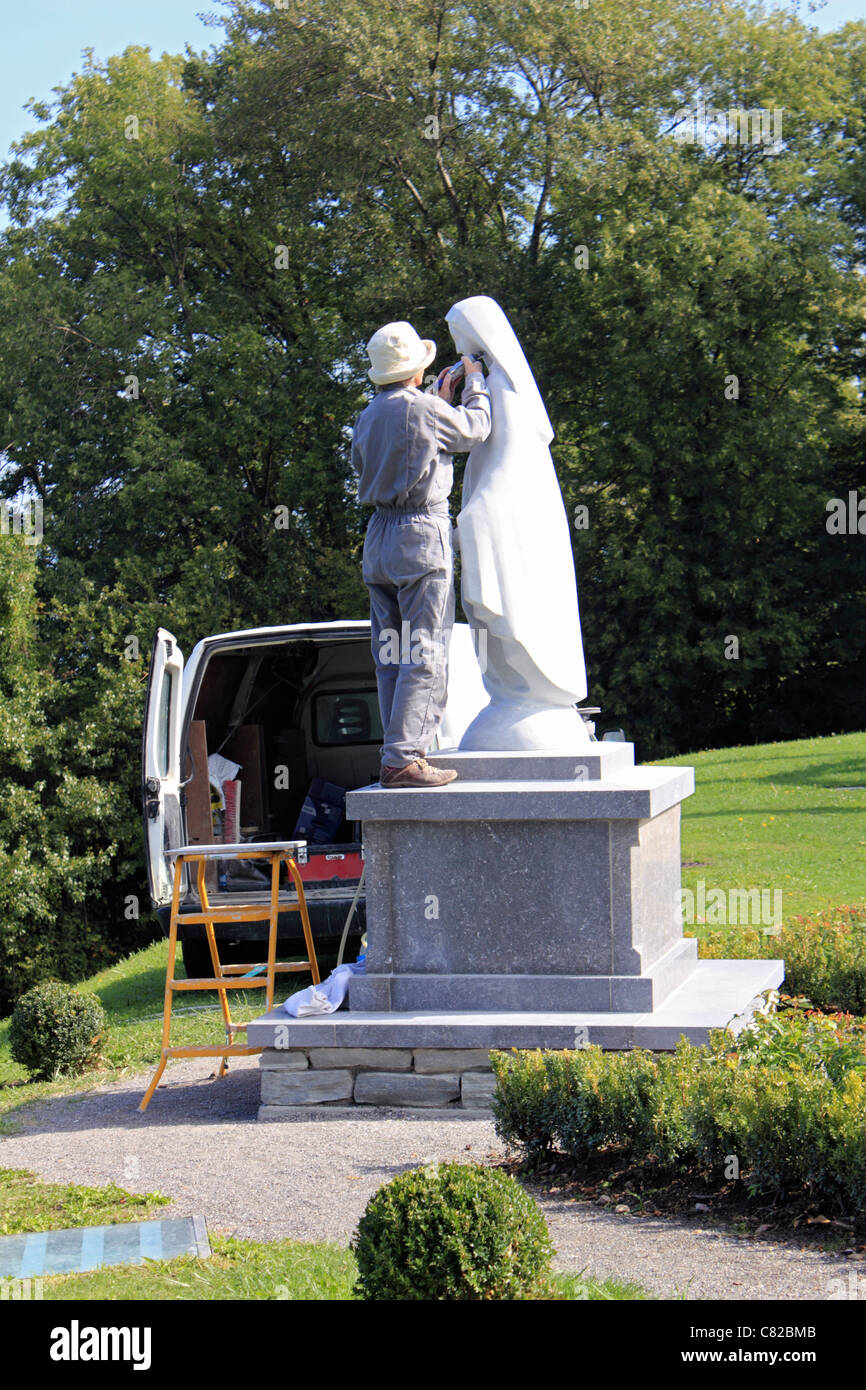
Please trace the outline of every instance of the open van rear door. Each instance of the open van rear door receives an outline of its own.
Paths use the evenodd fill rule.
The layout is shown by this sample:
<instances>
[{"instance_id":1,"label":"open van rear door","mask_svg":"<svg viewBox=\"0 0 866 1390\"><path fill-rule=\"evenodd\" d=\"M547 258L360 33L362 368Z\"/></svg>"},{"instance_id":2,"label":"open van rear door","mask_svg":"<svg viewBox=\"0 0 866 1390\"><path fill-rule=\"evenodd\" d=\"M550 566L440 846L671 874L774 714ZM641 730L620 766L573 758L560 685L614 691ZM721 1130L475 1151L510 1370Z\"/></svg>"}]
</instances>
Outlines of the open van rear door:
<instances>
[{"instance_id":1,"label":"open van rear door","mask_svg":"<svg viewBox=\"0 0 866 1390\"><path fill-rule=\"evenodd\" d=\"M145 849L152 901L157 908L171 901L172 867L164 851L182 844L180 743L182 711L183 656L173 635L160 627L155 638L148 681L142 747L143 798Z\"/></svg>"}]
</instances>

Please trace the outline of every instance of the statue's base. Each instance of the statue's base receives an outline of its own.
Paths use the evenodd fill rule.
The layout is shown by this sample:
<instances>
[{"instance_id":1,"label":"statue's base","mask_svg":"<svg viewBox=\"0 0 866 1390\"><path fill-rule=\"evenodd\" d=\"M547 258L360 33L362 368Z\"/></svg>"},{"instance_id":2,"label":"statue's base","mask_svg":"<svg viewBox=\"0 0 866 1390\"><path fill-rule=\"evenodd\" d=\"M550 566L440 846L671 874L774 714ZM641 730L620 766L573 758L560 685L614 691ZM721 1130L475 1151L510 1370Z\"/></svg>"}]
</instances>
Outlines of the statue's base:
<instances>
[{"instance_id":1,"label":"statue's base","mask_svg":"<svg viewBox=\"0 0 866 1390\"><path fill-rule=\"evenodd\" d=\"M549 1011L584 1009L607 1012L632 1011L648 1012L662 1003L694 970L697 963L697 941L684 940L640 976L485 973L445 973L432 976L428 973L388 973L354 978L350 983L350 1006L353 1011L471 1010L482 1006L485 1010L532 1011L542 1008Z\"/></svg>"},{"instance_id":2,"label":"statue's base","mask_svg":"<svg viewBox=\"0 0 866 1390\"><path fill-rule=\"evenodd\" d=\"M506 748L516 751L557 750L578 753L592 746L588 729L574 705L559 707L528 699L509 699L494 697L475 717L463 735L460 745L460 751L494 751Z\"/></svg>"},{"instance_id":3,"label":"statue's base","mask_svg":"<svg viewBox=\"0 0 866 1390\"><path fill-rule=\"evenodd\" d=\"M429 761L458 768L458 781L430 790L371 787L348 793L346 814L364 824L368 942L365 974L350 981L351 1010L575 1010L642 1012L656 1009L696 966L696 943L681 938L679 804L694 789L692 768L635 767L630 744L595 744L583 754L460 752L433 755Z\"/></svg>"},{"instance_id":4,"label":"statue's base","mask_svg":"<svg viewBox=\"0 0 866 1390\"><path fill-rule=\"evenodd\" d=\"M695 1045L706 1044L711 1030L727 1028L736 1033L762 1005L765 992L778 987L783 977L783 962L778 960L702 961L660 1007L648 1013L538 1012L365 1012L345 1011L319 1018L295 1020L278 1007L248 1026L248 1042L265 1049L261 1057L262 1083L260 1120L291 1118L296 1109L386 1106L407 1110L439 1108L479 1113L489 1109L494 1087L486 1055L489 1050L536 1049L573 1050L596 1044L611 1051L640 1047L658 1051L673 1050L682 1037Z\"/></svg>"},{"instance_id":5,"label":"statue's base","mask_svg":"<svg viewBox=\"0 0 866 1390\"><path fill-rule=\"evenodd\" d=\"M569 1049L596 1044L612 1051L637 1047L673 1051L681 1037L696 1044L707 1043L710 1031L730 1027L736 1033L752 1016L764 993L778 987L784 977L782 960L701 960L687 979L661 1006L652 1012L534 1011L479 1011L459 1010L390 1012L357 1012L351 1009L316 1018L294 1019L279 1006L248 1025L249 1044L283 1051L304 1048L442 1048L481 1049L540 1048Z\"/></svg>"},{"instance_id":6,"label":"statue's base","mask_svg":"<svg viewBox=\"0 0 866 1390\"><path fill-rule=\"evenodd\" d=\"M248 1042L263 1047L263 1119L296 1105L391 1104L403 1107L476 1105L491 1092L492 1077L478 1080L479 1055L490 1049L584 1047L673 1049L681 1037L706 1044L711 1030L740 1025L784 978L781 960L697 961L697 942L683 938L680 899L680 802L694 790L692 768L635 767L630 744L594 743L577 755L541 752L441 752L428 761L458 768L458 781L430 790L369 787L347 794L347 815L364 823L368 943L365 974L351 978L347 1011L296 1021L279 1008L248 1026Z\"/></svg>"}]
</instances>

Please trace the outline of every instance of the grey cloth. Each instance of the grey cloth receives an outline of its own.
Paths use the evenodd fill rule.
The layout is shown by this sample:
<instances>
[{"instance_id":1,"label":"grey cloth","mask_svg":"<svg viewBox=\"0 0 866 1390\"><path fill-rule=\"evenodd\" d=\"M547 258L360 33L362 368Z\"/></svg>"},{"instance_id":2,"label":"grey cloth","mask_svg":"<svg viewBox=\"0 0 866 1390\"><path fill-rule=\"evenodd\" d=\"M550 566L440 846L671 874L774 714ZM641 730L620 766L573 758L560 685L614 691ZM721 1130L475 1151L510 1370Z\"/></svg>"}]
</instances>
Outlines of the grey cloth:
<instances>
[{"instance_id":1,"label":"grey cloth","mask_svg":"<svg viewBox=\"0 0 866 1390\"><path fill-rule=\"evenodd\" d=\"M383 389L358 418L353 433L352 464L359 477L360 502L377 507L366 532L362 575L370 593L372 650L376 669L380 709L385 736L381 762L395 768L409 765L430 750L444 710L447 688L447 654L455 607L452 534L447 501L453 482L452 453L469 451L489 435L491 424L489 396L481 371L468 375L461 407L454 407L441 398L404 385Z\"/></svg>"},{"instance_id":2,"label":"grey cloth","mask_svg":"<svg viewBox=\"0 0 866 1390\"><path fill-rule=\"evenodd\" d=\"M353 429L352 465L359 478L358 497L363 505L398 507L417 511L448 499L453 481L451 454L468 451L488 437L491 426L490 398L481 370L469 374L463 388L463 404L456 408L440 397L405 384L382 389L359 416Z\"/></svg>"}]
</instances>

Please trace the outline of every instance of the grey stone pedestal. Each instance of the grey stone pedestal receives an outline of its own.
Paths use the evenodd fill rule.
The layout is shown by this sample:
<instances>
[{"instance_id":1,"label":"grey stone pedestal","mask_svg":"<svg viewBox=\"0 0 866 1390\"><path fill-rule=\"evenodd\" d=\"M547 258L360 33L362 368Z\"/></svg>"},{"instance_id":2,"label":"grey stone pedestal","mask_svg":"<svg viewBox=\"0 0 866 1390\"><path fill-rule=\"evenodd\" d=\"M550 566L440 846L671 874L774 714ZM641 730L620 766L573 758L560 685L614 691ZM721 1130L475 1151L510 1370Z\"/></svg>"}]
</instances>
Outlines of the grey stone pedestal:
<instances>
[{"instance_id":1,"label":"grey stone pedestal","mask_svg":"<svg viewBox=\"0 0 866 1390\"><path fill-rule=\"evenodd\" d=\"M367 974L350 982L350 1010L403 1012L409 1010L652 1011L695 969L696 943L681 939L679 803L694 790L691 768L634 768L631 744L601 745L584 757L536 754L452 754L430 759L457 767L458 781L433 790L368 788L348 794L347 814L363 822L367 878Z\"/></svg>"},{"instance_id":2,"label":"grey stone pedestal","mask_svg":"<svg viewBox=\"0 0 866 1390\"><path fill-rule=\"evenodd\" d=\"M351 979L348 1011L296 1021L279 1008L248 1026L248 1041L268 1049L263 1055L263 1118L272 1118L282 1106L323 1103L474 1106L489 1102L493 1079L464 1066L468 1050L523 1048L673 1048L681 1037L705 1043L712 1029L743 1025L763 993L782 983L782 961L698 961L696 942L682 937L680 901L680 804L694 789L692 768L634 766L632 745L603 742L576 756L539 753L441 753L428 761L458 768L458 781L432 790L367 788L347 793L347 816L364 824L368 935L366 974ZM422 1058L436 1056L435 1085Z\"/></svg>"}]
</instances>

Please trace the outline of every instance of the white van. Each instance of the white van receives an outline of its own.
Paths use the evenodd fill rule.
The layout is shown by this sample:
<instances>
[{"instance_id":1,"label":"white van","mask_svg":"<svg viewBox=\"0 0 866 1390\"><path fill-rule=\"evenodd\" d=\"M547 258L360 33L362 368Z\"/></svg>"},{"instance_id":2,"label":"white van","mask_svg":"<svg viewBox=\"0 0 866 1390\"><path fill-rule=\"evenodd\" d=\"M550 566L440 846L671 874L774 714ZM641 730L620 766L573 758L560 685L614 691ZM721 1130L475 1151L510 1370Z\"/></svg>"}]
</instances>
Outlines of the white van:
<instances>
[{"instance_id":1,"label":"white van","mask_svg":"<svg viewBox=\"0 0 866 1390\"><path fill-rule=\"evenodd\" d=\"M148 683L142 754L145 839L151 898L165 933L168 929L173 872L164 850L188 843L214 842L208 758L217 753L240 766L240 830L242 840L308 838L308 863L301 866L316 944L325 956L340 938L363 868L360 825L342 820L320 845L294 829L314 777L346 791L378 781L382 731L368 621L345 621L258 628L209 636L198 643L186 664L173 634L160 628L155 640ZM451 636L448 705L439 734L439 747L454 747L487 698L468 626L457 624ZM222 904L241 891L250 902L267 901L268 891L253 860L241 865L227 860L215 874L210 899ZM261 922L216 925L221 958L226 962L261 959L268 929L265 917ZM190 924L180 935L187 974L198 977L212 973L202 924ZM302 945L299 913L288 911L280 917L278 950L284 955L298 954ZM199 903L188 881L181 910L196 912ZM365 922L363 896L351 932L359 937Z\"/></svg>"}]
</instances>

